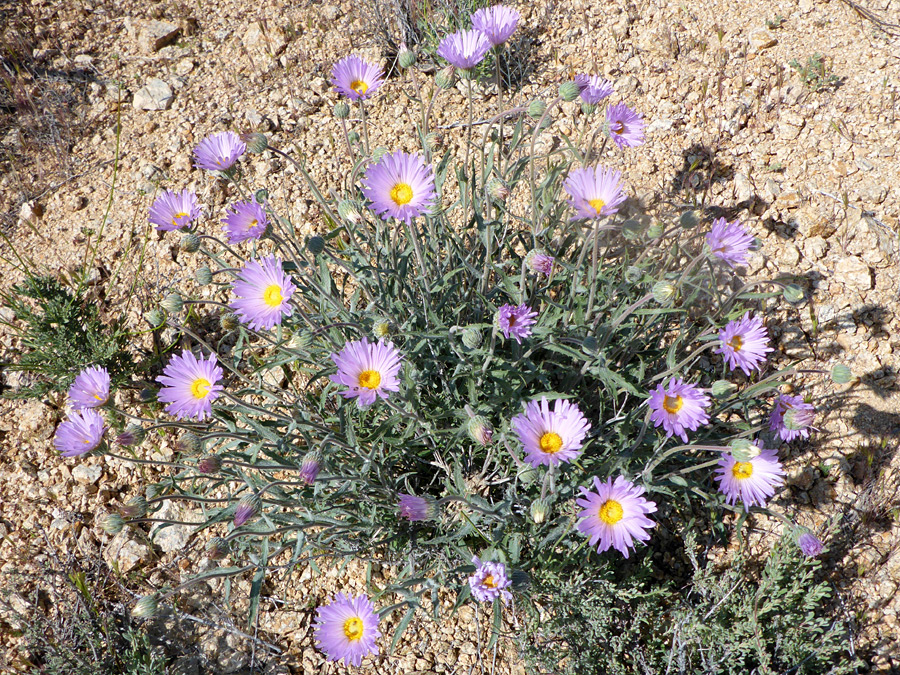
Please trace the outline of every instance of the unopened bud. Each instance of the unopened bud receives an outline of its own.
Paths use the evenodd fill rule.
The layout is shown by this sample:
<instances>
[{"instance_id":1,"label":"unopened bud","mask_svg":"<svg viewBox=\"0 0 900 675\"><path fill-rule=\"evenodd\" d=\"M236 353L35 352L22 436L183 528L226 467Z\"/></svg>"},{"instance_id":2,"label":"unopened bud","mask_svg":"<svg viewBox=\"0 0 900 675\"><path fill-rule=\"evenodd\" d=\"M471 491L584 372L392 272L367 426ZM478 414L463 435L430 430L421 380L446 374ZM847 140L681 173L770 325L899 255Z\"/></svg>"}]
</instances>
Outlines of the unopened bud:
<instances>
[{"instance_id":1,"label":"unopened bud","mask_svg":"<svg viewBox=\"0 0 900 675\"><path fill-rule=\"evenodd\" d=\"M462 344L469 349L476 349L481 346L483 339L483 335L481 329L471 326L465 329L462 333Z\"/></svg>"},{"instance_id":2,"label":"unopened bud","mask_svg":"<svg viewBox=\"0 0 900 675\"><path fill-rule=\"evenodd\" d=\"M208 284L212 282L212 272L208 266L203 266L198 268L195 274L195 279L198 284L202 286Z\"/></svg>"},{"instance_id":3,"label":"unopened bud","mask_svg":"<svg viewBox=\"0 0 900 675\"><path fill-rule=\"evenodd\" d=\"M354 224L361 222L361 216L356 203L350 200L343 200L338 205L338 214L342 219Z\"/></svg>"},{"instance_id":4,"label":"unopened bud","mask_svg":"<svg viewBox=\"0 0 900 675\"><path fill-rule=\"evenodd\" d=\"M551 256L542 248L537 248L529 251L524 260L525 266L533 272L543 274L549 277L553 270L555 258Z\"/></svg>"},{"instance_id":5,"label":"unopened bud","mask_svg":"<svg viewBox=\"0 0 900 675\"><path fill-rule=\"evenodd\" d=\"M146 516L148 509L147 501L143 496L139 495L134 497L124 506L119 510L123 517L130 518L142 518Z\"/></svg>"},{"instance_id":6,"label":"unopened bud","mask_svg":"<svg viewBox=\"0 0 900 675\"><path fill-rule=\"evenodd\" d=\"M349 144L354 145L358 144L360 140L360 136L358 132L354 131L349 131L348 136Z\"/></svg>"},{"instance_id":7,"label":"unopened bud","mask_svg":"<svg viewBox=\"0 0 900 675\"><path fill-rule=\"evenodd\" d=\"M717 398L730 395L738 386L729 381L725 380L716 380L711 387L711 393Z\"/></svg>"},{"instance_id":8,"label":"unopened bud","mask_svg":"<svg viewBox=\"0 0 900 675\"><path fill-rule=\"evenodd\" d=\"M177 314L181 312L184 306L181 296L177 293L173 292L166 296L160 304L161 307L168 312L173 314Z\"/></svg>"},{"instance_id":9,"label":"unopened bud","mask_svg":"<svg viewBox=\"0 0 900 675\"><path fill-rule=\"evenodd\" d=\"M746 439L736 439L730 443L731 455L739 462L749 462L760 454L760 448Z\"/></svg>"},{"instance_id":10,"label":"unopened bud","mask_svg":"<svg viewBox=\"0 0 900 675\"><path fill-rule=\"evenodd\" d=\"M245 144L248 152L255 154L260 154L266 150L268 146L268 140L265 134L258 132L246 133L240 135L241 139Z\"/></svg>"},{"instance_id":11,"label":"unopened bud","mask_svg":"<svg viewBox=\"0 0 900 675\"><path fill-rule=\"evenodd\" d=\"M230 548L227 542L221 537L212 537L206 545L206 551L207 557L211 560L220 560L226 557L230 551Z\"/></svg>"},{"instance_id":12,"label":"unopened bud","mask_svg":"<svg viewBox=\"0 0 900 675\"><path fill-rule=\"evenodd\" d=\"M176 444L178 451L189 454L195 454L199 452L201 448L201 443L199 437L195 434L191 432L185 432L179 439Z\"/></svg>"},{"instance_id":13,"label":"unopened bud","mask_svg":"<svg viewBox=\"0 0 900 675\"><path fill-rule=\"evenodd\" d=\"M545 521L550 511L550 506L544 499L539 499L532 502L530 509L530 514L533 521L537 524L541 524Z\"/></svg>"},{"instance_id":14,"label":"unopened bud","mask_svg":"<svg viewBox=\"0 0 900 675\"><path fill-rule=\"evenodd\" d=\"M658 223L655 223L648 228L646 232L647 236L652 239L656 239L662 236L664 229L662 225Z\"/></svg>"},{"instance_id":15,"label":"unopened bud","mask_svg":"<svg viewBox=\"0 0 900 675\"><path fill-rule=\"evenodd\" d=\"M570 102L574 100L579 96L580 92L579 86L572 81L568 81L561 84L559 88L559 96L565 101Z\"/></svg>"},{"instance_id":16,"label":"unopened bud","mask_svg":"<svg viewBox=\"0 0 900 675\"><path fill-rule=\"evenodd\" d=\"M143 597L137 602L131 613L134 618L149 618L154 616L158 610L158 599L156 594L152 594Z\"/></svg>"},{"instance_id":17,"label":"unopened bud","mask_svg":"<svg viewBox=\"0 0 900 675\"><path fill-rule=\"evenodd\" d=\"M231 313L227 313L222 315L221 316L219 321L222 329L226 331L231 331L236 329L240 326L240 322L237 316Z\"/></svg>"},{"instance_id":18,"label":"unopened bud","mask_svg":"<svg viewBox=\"0 0 900 675\"><path fill-rule=\"evenodd\" d=\"M442 147L444 139L444 135L440 132L431 132L425 136L425 146L428 150L435 151Z\"/></svg>"},{"instance_id":19,"label":"unopened bud","mask_svg":"<svg viewBox=\"0 0 900 675\"><path fill-rule=\"evenodd\" d=\"M182 250L189 253L193 253L199 250L201 241L198 235L192 233L183 234L180 244L181 251Z\"/></svg>"},{"instance_id":20,"label":"unopened bud","mask_svg":"<svg viewBox=\"0 0 900 675\"><path fill-rule=\"evenodd\" d=\"M657 302L664 305L669 303L676 296L677 290L676 286L670 282L666 281L661 281L654 284L651 291L654 299Z\"/></svg>"},{"instance_id":21,"label":"unopened bud","mask_svg":"<svg viewBox=\"0 0 900 675\"><path fill-rule=\"evenodd\" d=\"M312 335L309 331L300 329L292 335L286 346L288 349L297 350L306 349L312 341Z\"/></svg>"},{"instance_id":22,"label":"unopened bud","mask_svg":"<svg viewBox=\"0 0 900 675\"><path fill-rule=\"evenodd\" d=\"M795 304L803 301L805 296L802 288L796 284L788 284L783 290L783 297L788 303Z\"/></svg>"},{"instance_id":23,"label":"unopened bud","mask_svg":"<svg viewBox=\"0 0 900 675\"><path fill-rule=\"evenodd\" d=\"M832 368L831 375L832 381L837 384L848 384L853 378L853 374L849 367L843 364L837 364Z\"/></svg>"},{"instance_id":24,"label":"unopened bud","mask_svg":"<svg viewBox=\"0 0 900 675\"><path fill-rule=\"evenodd\" d=\"M309 238L306 243L307 249L314 255L320 255L325 249L326 243L323 237L316 235Z\"/></svg>"},{"instance_id":25,"label":"unopened bud","mask_svg":"<svg viewBox=\"0 0 900 675\"><path fill-rule=\"evenodd\" d=\"M372 158L373 162L379 162L389 151L385 148L380 146L373 149L372 154Z\"/></svg>"},{"instance_id":26,"label":"unopened bud","mask_svg":"<svg viewBox=\"0 0 900 675\"><path fill-rule=\"evenodd\" d=\"M489 421L482 416L477 415L469 419L467 426L467 432L472 439L483 446L487 446L491 443L493 435L493 429Z\"/></svg>"},{"instance_id":27,"label":"unopened bud","mask_svg":"<svg viewBox=\"0 0 900 675\"><path fill-rule=\"evenodd\" d=\"M147 312L144 316L145 319L152 328L157 328L163 325L165 321L165 315L160 309L154 309Z\"/></svg>"},{"instance_id":28,"label":"unopened bud","mask_svg":"<svg viewBox=\"0 0 900 675\"><path fill-rule=\"evenodd\" d=\"M434 80L436 86L442 89L448 89L453 86L453 83L456 70L453 66L447 66L436 73Z\"/></svg>"},{"instance_id":29,"label":"unopened bud","mask_svg":"<svg viewBox=\"0 0 900 675\"><path fill-rule=\"evenodd\" d=\"M534 100L527 106L527 114L534 119L538 119L543 116L547 108L546 103L541 100Z\"/></svg>"},{"instance_id":30,"label":"unopened bud","mask_svg":"<svg viewBox=\"0 0 900 675\"><path fill-rule=\"evenodd\" d=\"M814 420L814 411L808 409L788 408L783 415L783 424L786 429L793 431L800 431L811 426Z\"/></svg>"},{"instance_id":31,"label":"unopened bud","mask_svg":"<svg viewBox=\"0 0 900 675\"><path fill-rule=\"evenodd\" d=\"M300 473L300 477L307 485L312 485L321 469L322 465L322 453L317 450L309 452L305 455L301 465Z\"/></svg>"},{"instance_id":32,"label":"unopened bud","mask_svg":"<svg viewBox=\"0 0 900 675\"><path fill-rule=\"evenodd\" d=\"M269 196L268 190L264 188L260 188L254 192L254 200L259 204L264 205L267 203Z\"/></svg>"},{"instance_id":33,"label":"unopened bud","mask_svg":"<svg viewBox=\"0 0 900 675\"><path fill-rule=\"evenodd\" d=\"M391 322L387 320L381 320L375 322L373 326L373 334L377 339L388 338L394 331Z\"/></svg>"},{"instance_id":34,"label":"unopened bud","mask_svg":"<svg viewBox=\"0 0 900 675\"><path fill-rule=\"evenodd\" d=\"M222 461L218 455L206 455L199 460L197 466L198 471L204 474L213 474L218 473L222 465Z\"/></svg>"},{"instance_id":35,"label":"unopened bud","mask_svg":"<svg viewBox=\"0 0 900 675\"><path fill-rule=\"evenodd\" d=\"M504 182L497 178L492 178L488 181L487 188L488 193L493 200L500 202L504 202L510 195L510 191L508 187Z\"/></svg>"},{"instance_id":36,"label":"unopened bud","mask_svg":"<svg viewBox=\"0 0 900 675\"><path fill-rule=\"evenodd\" d=\"M125 525L125 522L122 516L116 513L111 513L104 518L101 524L102 529L110 535L115 535L122 531Z\"/></svg>"},{"instance_id":37,"label":"unopened bud","mask_svg":"<svg viewBox=\"0 0 900 675\"><path fill-rule=\"evenodd\" d=\"M407 69L414 65L416 61L416 56L414 52L407 50L403 50L405 51L401 51L398 57L398 62L399 66L403 69Z\"/></svg>"},{"instance_id":38,"label":"unopened bud","mask_svg":"<svg viewBox=\"0 0 900 675\"><path fill-rule=\"evenodd\" d=\"M349 105L345 102L341 101L334 106L333 111L335 117L339 119L348 119L350 111Z\"/></svg>"},{"instance_id":39,"label":"unopened bud","mask_svg":"<svg viewBox=\"0 0 900 675\"><path fill-rule=\"evenodd\" d=\"M581 105L582 114L587 115L591 115L595 112L597 108L596 104L586 103L586 102Z\"/></svg>"},{"instance_id":40,"label":"unopened bud","mask_svg":"<svg viewBox=\"0 0 900 675\"><path fill-rule=\"evenodd\" d=\"M240 500L234 513L233 523L235 528L241 527L257 515L259 509L260 501L257 496L251 495Z\"/></svg>"},{"instance_id":41,"label":"unopened bud","mask_svg":"<svg viewBox=\"0 0 900 675\"><path fill-rule=\"evenodd\" d=\"M124 447L131 447L139 444L145 439L145 433L142 427L136 424L129 424L116 439L118 444Z\"/></svg>"}]
</instances>

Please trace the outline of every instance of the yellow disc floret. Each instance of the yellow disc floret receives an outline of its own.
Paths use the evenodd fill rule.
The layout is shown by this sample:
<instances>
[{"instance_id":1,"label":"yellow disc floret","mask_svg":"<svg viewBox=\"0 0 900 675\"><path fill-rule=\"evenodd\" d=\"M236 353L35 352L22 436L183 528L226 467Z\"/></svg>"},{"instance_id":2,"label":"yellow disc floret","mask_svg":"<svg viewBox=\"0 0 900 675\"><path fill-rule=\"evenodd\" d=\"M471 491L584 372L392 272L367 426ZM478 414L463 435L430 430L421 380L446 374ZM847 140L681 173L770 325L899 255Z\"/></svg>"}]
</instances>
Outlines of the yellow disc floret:
<instances>
[{"instance_id":1,"label":"yellow disc floret","mask_svg":"<svg viewBox=\"0 0 900 675\"><path fill-rule=\"evenodd\" d=\"M496 588L496 584L494 580L493 575L488 575L482 580L482 585L487 588Z\"/></svg>"},{"instance_id":2,"label":"yellow disc floret","mask_svg":"<svg viewBox=\"0 0 900 675\"><path fill-rule=\"evenodd\" d=\"M199 400L204 399L208 396L211 388L211 383L206 378L200 377L194 380L191 385L190 390L193 397Z\"/></svg>"},{"instance_id":3,"label":"yellow disc floret","mask_svg":"<svg viewBox=\"0 0 900 675\"><path fill-rule=\"evenodd\" d=\"M405 183L397 183L392 188L390 192L390 198L396 205L401 206L408 204L413 199L413 191L410 185Z\"/></svg>"},{"instance_id":4,"label":"yellow disc floret","mask_svg":"<svg viewBox=\"0 0 900 675\"><path fill-rule=\"evenodd\" d=\"M732 473L735 478L741 480L749 478L753 473L753 465L749 462L736 462L732 468Z\"/></svg>"},{"instance_id":5,"label":"yellow disc floret","mask_svg":"<svg viewBox=\"0 0 900 675\"><path fill-rule=\"evenodd\" d=\"M548 454L552 454L558 452L561 448L563 443L561 438L556 432L546 432L539 438L539 444L541 451Z\"/></svg>"},{"instance_id":6,"label":"yellow disc floret","mask_svg":"<svg viewBox=\"0 0 900 675\"><path fill-rule=\"evenodd\" d=\"M743 342L742 338L738 335L734 335L727 343L733 350L737 352L742 348Z\"/></svg>"},{"instance_id":7,"label":"yellow disc floret","mask_svg":"<svg viewBox=\"0 0 900 675\"><path fill-rule=\"evenodd\" d=\"M364 96L369 88L367 83L361 80L354 80L349 87L361 96Z\"/></svg>"},{"instance_id":8,"label":"yellow disc floret","mask_svg":"<svg viewBox=\"0 0 900 675\"><path fill-rule=\"evenodd\" d=\"M615 500L609 499L599 508L599 516L602 521L610 525L614 525L622 519L624 514L621 504Z\"/></svg>"},{"instance_id":9,"label":"yellow disc floret","mask_svg":"<svg viewBox=\"0 0 900 675\"><path fill-rule=\"evenodd\" d=\"M670 414L675 414L679 412L683 406L683 400L681 396L672 397L665 394L663 402L663 409Z\"/></svg>"},{"instance_id":10,"label":"yellow disc floret","mask_svg":"<svg viewBox=\"0 0 900 675\"><path fill-rule=\"evenodd\" d=\"M269 306L274 308L279 306L283 303L283 298L280 285L276 284L271 284L265 288L263 295L263 301Z\"/></svg>"},{"instance_id":11,"label":"yellow disc floret","mask_svg":"<svg viewBox=\"0 0 900 675\"><path fill-rule=\"evenodd\" d=\"M347 639L351 641L357 641L362 638L364 630L364 625L362 620L358 616L353 616L345 621L343 625L343 631Z\"/></svg>"},{"instance_id":12,"label":"yellow disc floret","mask_svg":"<svg viewBox=\"0 0 900 675\"><path fill-rule=\"evenodd\" d=\"M379 372L375 370L365 370L360 373L358 378L359 386L369 389L375 389L381 384L381 376Z\"/></svg>"},{"instance_id":13,"label":"yellow disc floret","mask_svg":"<svg viewBox=\"0 0 900 675\"><path fill-rule=\"evenodd\" d=\"M601 215L601 211L606 204L604 200L598 198L596 199L588 200L588 204L596 211L597 215Z\"/></svg>"}]
</instances>

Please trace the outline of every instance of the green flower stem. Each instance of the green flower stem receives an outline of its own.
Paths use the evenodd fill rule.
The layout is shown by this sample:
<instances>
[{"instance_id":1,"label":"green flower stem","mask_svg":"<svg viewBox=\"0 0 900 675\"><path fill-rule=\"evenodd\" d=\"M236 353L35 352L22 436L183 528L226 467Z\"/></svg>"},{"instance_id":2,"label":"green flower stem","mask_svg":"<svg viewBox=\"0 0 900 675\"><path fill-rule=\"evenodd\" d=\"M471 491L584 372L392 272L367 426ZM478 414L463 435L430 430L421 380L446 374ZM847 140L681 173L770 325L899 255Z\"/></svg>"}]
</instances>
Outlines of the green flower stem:
<instances>
[{"instance_id":1,"label":"green flower stem","mask_svg":"<svg viewBox=\"0 0 900 675\"><path fill-rule=\"evenodd\" d=\"M339 121L342 128L343 134L351 162L351 164L355 164L356 158L356 154L351 145L349 138L349 134L346 122L346 119L341 118Z\"/></svg>"},{"instance_id":2,"label":"green flower stem","mask_svg":"<svg viewBox=\"0 0 900 675\"><path fill-rule=\"evenodd\" d=\"M371 147L369 139L367 117L365 107L364 100L360 98L359 103L361 114L364 138L365 146L364 148L366 156L371 156Z\"/></svg>"},{"instance_id":3,"label":"green flower stem","mask_svg":"<svg viewBox=\"0 0 900 675\"><path fill-rule=\"evenodd\" d=\"M189 470L195 467L172 462L150 460L146 460L118 455L108 451L102 454L108 457L136 464L142 465L165 466L175 468L182 470Z\"/></svg>"},{"instance_id":4,"label":"green flower stem","mask_svg":"<svg viewBox=\"0 0 900 675\"><path fill-rule=\"evenodd\" d=\"M330 220L335 223L340 223L341 219L333 212L328 203L307 171L304 164L299 162L283 151L269 145L268 149L291 162L303 177L315 198Z\"/></svg>"},{"instance_id":5,"label":"green flower stem","mask_svg":"<svg viewBox=\"0 0 900 675\"><path fill-rule=\"evenodd\" d=\"M653 470L662 462L669 457L684 450L701 450L717 452L728 452L731 450L729 446L707 445L695 445L680 445L668 449L655 458L651 460L642 472L645 482L650 482L650 477Z\"/></svg>"},{"instance_id":6,"label":"green flower stem","mask_svg":"<svg viewBox=\"0 0 900 675\"><path fill-rule=\"evenodd\" d=\"M561 97L557 96L547 107L534 129L530 145L529 161L530 169L530 183L532 199L532 207L531 211L532 221L532 231L533 239L536 235L536 230L541 220L537 205L537 191L535 165L535 150L536 140L541 130L543 122L552 109L562 101ZM532 245L535 245L533 240Z\"/></svg>"},{"instance_id":7,"label":"green flower stem","mask_svg":"<svg viewBox=\"0 0 900 675\"><path fill-rule=\"evenodd\" d=\"M244 257L236 252L227 244L216 237L211 235L200 234L198 235L199 239L204 240L204 239L213 241L225 249L235 257L241 260L245 259ZM203 253L219 262L218 258L216 257L210 252L203 248ZM224 266L220 261L220 265Z\"/></svg>"},{"instance_id":8,"label":"green flower stem","mask_svg":"<svg viewBox=\"0 0 900 675\"><path fill-rule=\"evenodd\" d=\"M683 360L674 366L652 377L648 380L648 384L654 382L664 379L671 375L681 371L684 366L697 358L704 351L716 345L716 341L709 341L693 351ZM709 327L695 337L695 340L711 332L713 328Z\"/></svg>"}]
</instances>

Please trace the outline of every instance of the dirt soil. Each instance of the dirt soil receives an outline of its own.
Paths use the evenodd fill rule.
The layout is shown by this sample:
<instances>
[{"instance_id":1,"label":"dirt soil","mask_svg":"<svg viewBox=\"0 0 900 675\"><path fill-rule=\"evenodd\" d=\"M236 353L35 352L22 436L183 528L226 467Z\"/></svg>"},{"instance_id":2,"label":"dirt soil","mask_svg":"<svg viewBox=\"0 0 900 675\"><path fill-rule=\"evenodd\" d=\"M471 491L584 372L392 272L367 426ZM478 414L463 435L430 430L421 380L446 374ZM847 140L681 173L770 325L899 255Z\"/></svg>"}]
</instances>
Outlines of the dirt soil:
<instances>
[{"instance_id":1,"label":"dirt soil","mask_svg":"<svg viewBox=\"0 0 900 675\"><path fill-rule=\"evenodd\" d=\"M621 168L637 211L704 198L730 218L740 218L762 242L749 267L749 276L794 275L811 300L773 315L768 324L784 363L800 359L803 369L829 371L836 362L850 366L857 380L841 387L816 371L797 376L792 387L818 403L817 431L809 443L793 444L781 453L789 472L788 487L774 504L820 534L834 522L826 564L846 616L858 631L853 648L868 659L873 673L900 672L900 336L898 207L900 195L900 0L877 0L871 17L840 0L594 2L590 0L515 2L523 17L516 40L521 82L503 97L515 103L555 97L558 84L581 72L604 75L614 83L617 97L642 113L648 124L645 146L625 153L607 146L601 162ZM20 254L50 272L67 272L84 263L86 249L100 238L93 279L120 281L97 299L107 316L126 315L131 326L145 330L141 316L174 288L203 296L192 277L199 261L177 249L178 236L159 237L146 220L157 189L193 189L208 208L203 221L214 229L229 198L213 178L191 167L191 150L204 136L225 129L265 131L275 146L306 157L310 172L324 189L336 188L350 166L332 109L338 98L326 80L333 62L349 52L383 64L387 57L356 2L239 1L25 0L0 8L10 101L2 100L1 226ZM199 547L167 550L141 540L106 535L97 524L102 516L140 491L149 474L108 458L61 460L50 442L63 412L50 401L0 401L0 587L70 554L134 564L121 583L136 596L198 565ZM227 610L215 586L195 591L193 607L207 624L164 616L160 630L183 633L191 649L182 662L186 672L299 672L344 673L314 649L310 625L315 606L337 591L362 590L364 573L352 566L315 576L309 569L273 582L256 637L280 648L280 656L239 632L249 578L234 585L235 608ZM425 619L415 621L395 654L369 659L361 671L377 673L525 672L512 647L485 650L488 622L467 608L438 626ZM247 158L248 177L268 189L274 206L310 234L328 229L294 168L268 153ZM373 145L413 150L415 109L401 96L402 79L392 78L368 106ZM455 89L443 94L434 123L447 127L446 146L460 148L466 111L464 94ZM575 133L582 120L577 103L565 104L541 142ZM3 289L23 279L4 241L0 274ZM496 91L487 85L476 103L478 120L496 111ZM14 663L20 640L7 630L1 639L7 665ZM6 328L0 329L0 357L10 353L18 339ZM6 371L3 385L15 389L24 376ZM124 290L144 260L139 284L133 294ZM153 456L162 460L173 450L164 440ZM148 96L164 110L136 109Z\"/></svg>"}]
</instances>

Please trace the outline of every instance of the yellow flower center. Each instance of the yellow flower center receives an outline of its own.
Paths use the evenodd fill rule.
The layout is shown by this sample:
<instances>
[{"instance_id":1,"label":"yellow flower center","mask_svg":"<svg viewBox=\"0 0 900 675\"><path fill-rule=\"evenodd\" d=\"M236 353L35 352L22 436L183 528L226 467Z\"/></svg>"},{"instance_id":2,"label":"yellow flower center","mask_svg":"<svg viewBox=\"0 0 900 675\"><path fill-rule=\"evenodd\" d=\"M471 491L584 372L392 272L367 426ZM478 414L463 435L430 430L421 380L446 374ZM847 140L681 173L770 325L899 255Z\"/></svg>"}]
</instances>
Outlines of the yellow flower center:
<instances>
[{"instance_id":1,"label":"yellow flower center","mask_svg":"<svg viewBox=\"0 0 900 675\"><path fill-rule=\"evenodd\" d=\"M347 639L351 641L357 641L362 638L364 630L364 625L362 620L358 617L354 616L346 620L343 625L343 631Z\"/></svg>"},{"instance_id":2,"label":"yellow flower center","mask_svg":"<svg viewBox=\"0 0 900 675\"><path fill-rule=\"evenodd\" d=\"M211 387L211 383L207 379L200 377L193 381L190 388L191 394L197 399L204 399L209 394Z\"/></svg>"},{"instance_id":3,"label":"yellow flower center","mask_svg":"<svg viewBox=\"0 0 900 675\"><path fill-rule=\"evenodd\" d=\"M552 454L558 452L561 448L563 443L561 437L554 432L545 432L540 438L539 443L541 451L545 453Z\"/></svg>"},{"instance_id":4,"label":"yellow flower center","mask_svg":"<svg viewBox=\"0 0 900 675\"><path fill-rule=\"evenodd\" d=\"M280 285L276 284L271 284L264 290L263 297L263 301L269 306L274 308L279 306L283 303L283 298Z\"/></svg>"},{"instance_id":5,"label":"yellow flower center","mask_svg":"<svg viewBox=\"0 0 900 675\"><path fill-rule=\"evenodd\" d=\"M605 201L601 199L597 198L597 199L588 200L588 204L596 211L597 215L601 215L601 211L605 205Z\"/></svg>"},{"instance_id":6,"label":"yellow flower center","mask_svg":"<svg viewBox=\"0 0 900 675\"><path fill-rule=\"evenodd\" d=\"M98 394L93 394L93 397L98 401L104 401L105 399Z\"/></svg>"},{"instance_id":7,"label":"yellow flower center","mask_svg":"<svg viewBox=\"0 0 900 675\"><path fill-rule=\"evenodd\" d=\"M600 507L599 516L602 521L610 525L613 525L620 521L623 517L623 510L621 504L615 500L609 499Z\"/></svg>"},{"instance_id":8,"label":"yellow flower center","mask_svg":"<svg viewBox=\"0 0 900 675\"><path fill-rule=\"evenodd\" d=\"M247 228L248 231L254 228L258 225L258 221L257 219L253 219L249 224Z\"/></svg>"},{"instance_id":9,"label":"yellow flower center","mask_svg":"<svg viewBox=\"0 0 900 675\"><path fill-rule=\"evenodd\" d=\"M613 133L621 135L625 129L625 124L620 121L615 123L615 124L611 126L611 130Z\"/></svg>"},{"instance_id":10,"label":"yellow flower center","mask_svg":"<svg viewBox=\"0 0 900 675\"><path fill-rule=\"evenodd\" d=\"M742 348L743 342L742 338L738 335L735 335L727 344L736 352Z\"/></svg>"},{"instance_id":11,"label":"yellow flower center","mask_svg":"<svg viewBox=\"0 0 900 675\"><path fill-rule=\"evenodd\" d=\"M381 376L379 372L375 370L366 370L361 372L358 379L359 381L359 386L370 389L376 389L380 384L381 380Z\"/></svg>"},{"instance_id":12,"label":"yellow flower center","mask_svg":"<svg viewBox=\"0 0 900 675\"><path fill-rule=\"evenodd\" d=\"M732 473L735 478L741 480L749 478L753 473L753 467L751 462L736 462L732 468Z\"/></svg>"},{"instance_id":13,"label":"yellow flower center","mask_svg":"<svg viewBox=\"0 0 900 675\"><path fill-rule=\"evenodd\" d=\"M180 212L175 214L173 218L172 223L175 227L179 227L178 219L180 218L189 216L189 214L184 212Z\"/></svg>"},{"instance_id":14,"label":"yellow flower center","mask_svg":"<svg viewBox=\"0 0 900 675\"><path fill-rule=\"evenodd\" d=\"M413 192L411 186L405 183L398 183L390 190L390 197L392 201L399 206L407 205L413 198Z\"/></svg>"},{"instance_id":15,"label":"yellow flower center","mask_svg":"<svg viewBox=\"0 0 900 675\"><path fill-rule=\"evenodd\" d=\"M482 582L482 585L487 588L496 588L496 584L492 575L487 575Z\"/></svg>"},{"instance_id":16,"label":"yellow flower center","mask_svg":"<svg viewBox=\"0 0 900 675\"><path fill-rule=\"evenodd\" d=\"M360 95L365 95L369 87L364 81L360 80L355 80L351 83L350 88L355 91Z\"/></svg>"},{"instance_id":17,"label":"yellow flower center","mask_svg":"<svg viewBox=\"0 0 900 675\"><path fill-rule=\"evenodd\" d=\"M675 414L679 412L683 406L683 400L681 396L671 397L665 394L663 402L663 409L670 414Z\"/></svg>"}]
</instances>

